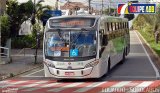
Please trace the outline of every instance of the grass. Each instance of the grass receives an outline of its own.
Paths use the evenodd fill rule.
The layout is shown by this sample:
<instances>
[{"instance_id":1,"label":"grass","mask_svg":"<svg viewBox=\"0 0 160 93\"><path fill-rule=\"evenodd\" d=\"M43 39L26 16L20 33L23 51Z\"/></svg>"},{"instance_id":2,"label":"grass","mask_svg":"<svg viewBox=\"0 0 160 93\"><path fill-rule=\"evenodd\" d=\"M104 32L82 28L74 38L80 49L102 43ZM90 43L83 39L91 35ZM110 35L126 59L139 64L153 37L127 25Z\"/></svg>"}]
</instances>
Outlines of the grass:
<instances>
[{"instance_id":1,"label":"grass","mask_svg":"<svg viewBox=\"0 0 160 93\"><path fill-rule=\"evenodd\" d=\"M154 37L154 35L149 33L148 31L144 30L139 30L140 33L149 44L151 47L158 55L160 58L160 40L158 44L156 44Z\"/></svg>"}]
</instances>

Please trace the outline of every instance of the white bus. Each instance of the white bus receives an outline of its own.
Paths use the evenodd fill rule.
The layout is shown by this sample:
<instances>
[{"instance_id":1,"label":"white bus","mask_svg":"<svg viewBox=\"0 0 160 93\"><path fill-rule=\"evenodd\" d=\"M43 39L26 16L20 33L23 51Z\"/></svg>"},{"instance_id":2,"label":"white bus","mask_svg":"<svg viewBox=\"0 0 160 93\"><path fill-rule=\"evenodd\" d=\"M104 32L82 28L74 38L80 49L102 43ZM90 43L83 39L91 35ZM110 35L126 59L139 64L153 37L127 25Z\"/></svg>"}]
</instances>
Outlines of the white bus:
<instances>
[{"instance_id":1,"label":"white bus","mask_svg":"<svg viewBox=\"0 0 160 93\"><path fill-rule=\"evenodd\" d=\"M120 62L123 63L130 50L130 40L128 24L128 20L124 18L113 17L109 16L95 16L91 15L87 16L82 15L76 16L77 15L73 16L68 16L54 17L49 19L46 25L44 35L44 42L43 57L44 65L45 77L50 77L66 79L71 79L75 78L79 79L84 78L99 78L108 73L116 64Z\"/></svg>"}]
</instances>

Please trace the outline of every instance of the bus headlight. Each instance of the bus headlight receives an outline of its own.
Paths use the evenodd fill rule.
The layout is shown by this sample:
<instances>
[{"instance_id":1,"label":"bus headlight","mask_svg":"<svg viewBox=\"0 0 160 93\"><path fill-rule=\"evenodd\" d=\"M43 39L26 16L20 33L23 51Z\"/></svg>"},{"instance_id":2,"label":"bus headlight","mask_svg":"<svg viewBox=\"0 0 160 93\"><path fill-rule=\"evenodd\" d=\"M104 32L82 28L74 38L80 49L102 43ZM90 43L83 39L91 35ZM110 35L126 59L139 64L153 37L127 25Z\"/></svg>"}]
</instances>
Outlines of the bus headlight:
<instances>
[{"instance_id":1,"label":"bus headlight","mask_svg":"<svg viewBox=\"0 0 160 93\"><path fill-rule=\"evenodd\" d=\"M91 62L87 64L86 64L85 68L92 67L96 66L99 62L99 60L94 60L96 61Z\"/></svg>"},{"instance_id":2,"label":"bus headlight","mask_svg":"<svg viewBox=\"0 0 160 93\"><path fill-rule=\"evenodd\" d=\"M53 63L46 61L44 61L44 65L45 64L49 67L55 68L55 65Z\"/></svg>"}]
</instances>

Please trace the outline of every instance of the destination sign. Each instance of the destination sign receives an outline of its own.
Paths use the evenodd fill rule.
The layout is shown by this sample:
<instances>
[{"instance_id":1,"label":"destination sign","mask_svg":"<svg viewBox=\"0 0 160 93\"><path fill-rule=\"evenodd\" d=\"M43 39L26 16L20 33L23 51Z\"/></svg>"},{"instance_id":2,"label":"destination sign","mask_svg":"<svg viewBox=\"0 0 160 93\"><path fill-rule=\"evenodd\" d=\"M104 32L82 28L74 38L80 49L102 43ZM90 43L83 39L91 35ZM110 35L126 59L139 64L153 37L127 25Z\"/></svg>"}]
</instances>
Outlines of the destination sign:
<instances>
[{"instance_id":1,"label":"destination sign","mask_svg":"<svg viewBox=\"0 0 160 93\"><path fill-rule=\"evenodd\" d=\"M64 28L81 28L90 27L94 26L95 20L95 18L63 18L59 19L51 19L49 23L51 28L55 28L59 27Z\"/></svg>"}]
</instances>

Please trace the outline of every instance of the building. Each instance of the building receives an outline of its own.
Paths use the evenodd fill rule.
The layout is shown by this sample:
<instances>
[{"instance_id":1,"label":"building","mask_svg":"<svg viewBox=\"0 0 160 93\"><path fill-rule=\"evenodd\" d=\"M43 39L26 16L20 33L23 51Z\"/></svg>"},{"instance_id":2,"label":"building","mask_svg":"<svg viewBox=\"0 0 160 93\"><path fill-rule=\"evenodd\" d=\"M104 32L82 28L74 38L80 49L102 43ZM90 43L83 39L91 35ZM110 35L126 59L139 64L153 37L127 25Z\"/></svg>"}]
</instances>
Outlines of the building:
<instances>
[{"instance_id":1,"label":"building","mask_svg":"<svg viewBox=\"0 0 160 93\"><path fill-rule=\"evenodd\" d=\"M70 11L69 15L73 15L78 11L83 9L84 11L88 11L88 9L89 7L85 5L81 2L69 2L65 3L62 7L61 5L60 8L62 10L69 10Z\"/></svg>"},{"instance_id":2,"label":"building","mask_svg":"<svg viewBox=\"0 0 160 93\"><path fill-rule=\"evenodd\" d=\"M0 0L0 15L4 14L4 13L6 9L6 1L8 0Z\"/></svg>"}]
</instances>

